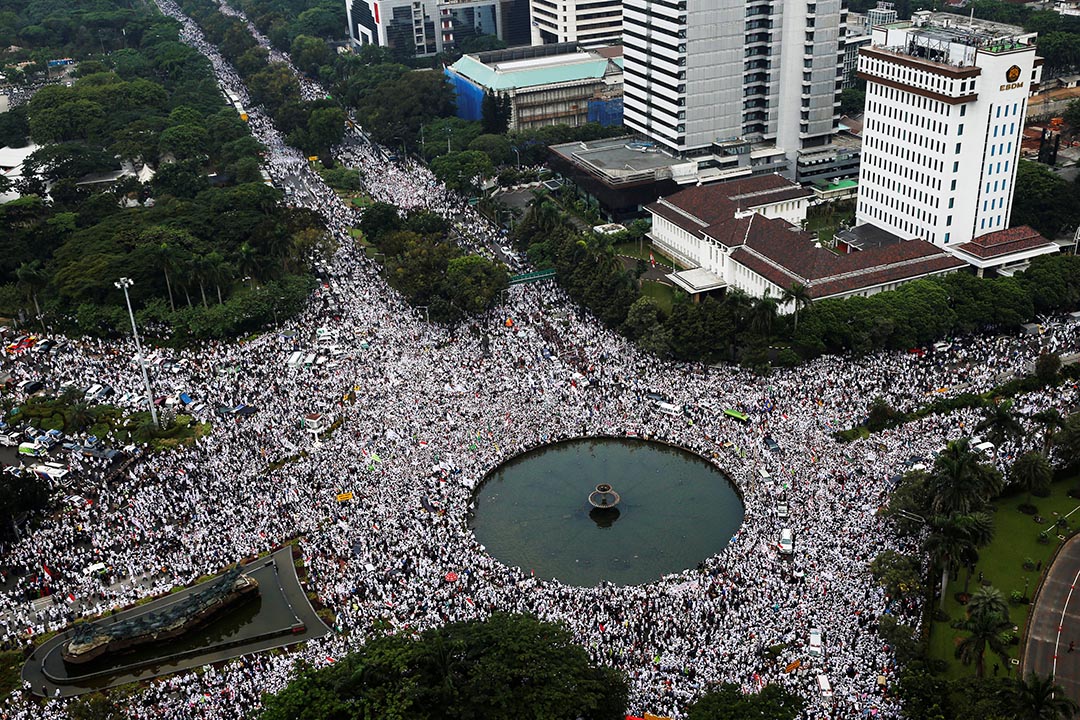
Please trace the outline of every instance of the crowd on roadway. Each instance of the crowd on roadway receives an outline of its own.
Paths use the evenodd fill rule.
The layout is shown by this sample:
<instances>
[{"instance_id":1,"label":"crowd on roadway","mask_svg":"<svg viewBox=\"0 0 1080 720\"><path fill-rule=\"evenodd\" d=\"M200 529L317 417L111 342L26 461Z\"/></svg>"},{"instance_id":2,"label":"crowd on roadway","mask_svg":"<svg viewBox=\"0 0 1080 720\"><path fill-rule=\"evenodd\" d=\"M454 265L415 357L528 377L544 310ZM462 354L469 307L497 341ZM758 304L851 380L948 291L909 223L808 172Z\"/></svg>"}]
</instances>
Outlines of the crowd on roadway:
<instances>
[{"instance_id":1,"label":"crowd on roadway","mask_svg":"<svg viewBox=\"0 0 1080 720\"><path fill-rule=\"evenodd\" d=\"M777 682L808 698L807 718L899 717L896 701L879 688L878 677L893 682L897 664L875 629L883 613L915 625L922 608L887 597L869 576L867 565L883 549L918 553L877 512L912 456L930 458L950 440L972 435L976 411L931 416L844 446L832 434L862 420L875 396L903 410L966 391L982 391L1029 369L1041 350L1078 351L1080 325L1049 321L1039 337L970 337L939 351L822 358L763 378L741 368L670 363L645 354L572 304L551 281L512 288L498 311L458 329L429 325L381 280L376 266L348 240L358 212L341 202L257 108L250 108L251 132L268 147L266 167L276 183L300 178L308 193L297 200L321 213L341 246L325 270L328 279L302 314L252 341L208 344L175 352L176 372L156 374L154 382L218 405L250 404L259 410L251 416L215 420L213 432L184 449L143 456L125 472L5 551L1 564L29 569L57 600L39 610L26 601L29 574L0 596L0 641L26 647L33 636L195 580L299 536L310 587L336 616L334 632L288 654L246 656L200 673L179 673L148 684L126 707L131 718L231 718L258 707L261 695L285 687L299 659L319 667L358 647L376 627L409 632L501 611L525 612L566 624L597 661L622 669L631 682L630 712L678 715L713 682L734 682L749 692ZM746 519L728 547L694 567L636 587L571 587L501 563L478 544L468 525L474 491L492 468L529 448L580 436L640 437L682 446L716 463L741 490ZM417 163L394 161L353 127L337 159L361 171L370 196L402 207L432 209L490 244L499 235ZM17 377L48 373L73 382L108 381L120 393L141 390L130 343L76 339L61 363L24 355L7 360ZM11 694L0 715L21 720L62 717L65 704L48 684ZM157 0L162 11L184 23L183 38L210 58L220 83L247 101L240 78L171 0ZM289 353L314 346L319 331L349 350L337 364L286 368ZM1077 389L1069 384L1020 397L1022 412L1076 406ZM1040 442L1035 432L996 449L999 466ZM313 411L342 422L317 440L299 421ZM810 627L824 629L825 654L813 659L806 651ZM795 553L782 557L776 542L783 526L794 530ZM651 396L660 396L685 412L663 413ZM786 520L775 511L781 495L792 508ZM829 678L832 696L819 693L817 675ZM745 424L723 414L728 407L748 414ZM305 96L326 94L304 77ZM108 567L104 575L85 571L99 562Z\"/></svg>"}]
</instances>

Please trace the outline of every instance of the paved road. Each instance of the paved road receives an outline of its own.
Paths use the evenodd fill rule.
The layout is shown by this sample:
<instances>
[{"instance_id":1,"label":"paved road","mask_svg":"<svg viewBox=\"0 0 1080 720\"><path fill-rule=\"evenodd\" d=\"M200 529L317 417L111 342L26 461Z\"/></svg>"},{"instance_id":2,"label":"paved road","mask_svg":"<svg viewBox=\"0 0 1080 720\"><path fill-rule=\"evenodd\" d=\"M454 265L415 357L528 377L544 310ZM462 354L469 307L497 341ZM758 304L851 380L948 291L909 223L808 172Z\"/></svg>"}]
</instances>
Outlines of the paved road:
<instances>
[{"instance_id":1,"label":"paved road","mask_svg":"<svg viewBox=\"0 0 1080 720\"><path fill-rule=\"evenodd\" d=\"M1056 681L1073 700L1080 702L1080 534L1072 537L1060 551L1049 570L1036 604L1033 609L1030 628L1022 662L1023 674L1027 674L1033 671L1041 675L1055 675ZM1075 642L1076 650L1069 653L1069 642Z\"/></svg>"}]
</instances>

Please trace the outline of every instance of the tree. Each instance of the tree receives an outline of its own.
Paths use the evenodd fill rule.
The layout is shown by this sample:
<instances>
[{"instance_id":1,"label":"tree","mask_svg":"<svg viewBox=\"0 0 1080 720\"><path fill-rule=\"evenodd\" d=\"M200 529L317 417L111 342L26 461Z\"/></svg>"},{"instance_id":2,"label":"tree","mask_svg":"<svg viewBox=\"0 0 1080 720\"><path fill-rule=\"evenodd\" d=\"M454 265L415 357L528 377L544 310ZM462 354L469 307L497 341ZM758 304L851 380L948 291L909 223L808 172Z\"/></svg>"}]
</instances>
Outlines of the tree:
<instances>
[{"instance_id":1,"label":"tree","mask_svg":"<svg viewBox=\"0 0 1080 720\"><path fill-rule=\"evenodd\" d=\"M505 94L496 95L491 92L486 91L481 104L482 125L484 133L504 136L508 127L511 116L512 108L510 98Z\"/></svg>"},{"instance_id":2,"label":"tree","mask_svg":"<svg viewBox=\"0 0 1080 720\"><path fill-rule=\"evenodd\" d=\"M966 514L980 509L1001 490L1001 476L993 466L979 462L979 458L971 449L966 438L949 442L943 451L935 458L933 470L929 475L930 511L939 515Z\"/></svg>"},{"instance_id":3,"label":"tree","mask_svg":"<svg viewBox=\"0 0 1080 720\"><path fill-rule=\"evenodd\" d=\"M1035 376L1045 385L1049 385L1055 382L1062 365L1059 354L1052 352L1043 352L1037 359L1035 365Z\"/></svg>"},{"instance_id":4,"label":"tree","mask_svg":"<svg viewBox=\"0 0 1080 720\"><path fill-rule=\"evenodd\" d=\"M40 260L33 260L21 264L15 272L20 287L28 300L32 300L35 312L35 317L41 317L41 312L38 300L38 291L45 287L48 281L49 277L45 271Z\"/></svg>"},{"instance_id":5,"label":"tree","mask_svg":"<svg viewBox=\"0 0 1080 720\"><path fill-rule=\"evenodd\" d=\"M1069 720L1075 717L1080 710L1080 706L1068 696L1063 688L1055 684L1053 675L1041 676L1031 672L1026 679L1008 679L1008 686L999 692L1011 712L1013 720Z\"/></svg>"},{"instance_id":6,"label":"tree","mask_svg":"<svg viewBox=\"0 0 1080 720\"><path fill-rule=\"evenodd\" d=\"M1049 170L1046 166L1036 162L1018 160L1011 222L1013 226L1028 224L1047 238L1054 239L1061 230L1076 226L1078 220L1077 189L1072 185ZM1044 39L1040 38L1040 48Z\"/></svg>"},{"instance_id":7,"label":"tree","mask_svg":"<svg viewBox=\"0 0 1080 720\"><path fill-rule=\"evenodd\" d=\"M25 513L34 513L43 511L47 507L49 493L48 488L44 481L35 474L26 472L17 474L7 473L0 473L0 508L3 508L11 525L14 536L18 538L17 518Z\"/></svg>"},{"instance_id":8,"label":"tree","mask_svg":"<svg viewBox=\"0 0 1080 720\"><path fill-rule=\"evenodd\" d=\"M509 142L504 135L489 134L485 134L477 137L469 143L468 149L485 153L491 160L494 166L498 166L508 164L511 160L511 151Z\"/></svg>"},{"instance_id":9,"label":"tree","mask_svg":"<svg viewBox=\"0 0 1080 720\"><path fill-rule=\"evenodd\" d=\"M313 109L308 119L308 131L307 135L310 145L310 149L316 154L323 154L329 151L330 147L340 143L344 136L346 117L345 111L337 107L322 107Z\"/></svg>"},{"instance_id":10,"label":"tree","mask_svg":"<svg viewBox=\"0 0 1080 720\"><path fill-rule=\"evenodd\" d=\"M793 303L794 309L794 325L793 332L797 332L798 326L799 314L801 310L810 306L812 299L806 286L800 283L794 283L790 287L783 290L781 298L781 305L785 305L789 303Z\"/></svg>"},{"instance_id":11,"label":"tree","mask_svg":"<svg viewBox=\"0 0 1080 720\"><path fill-rule=\"evenodd\" d=\"M725 683L701 697L690 707L687 716L687 720L755 720L766 717L770 720L795 720L803 710L805 702L801 697L775 684L766 685L757 695L743 693L738 685L731 683Z\"/></svg>"},{"instance_id":12,"label":"tree","mask_svg":"<svg viewBox=\"0 0 1080 720\"><path fill-rule=\"evenodd\" d=\"M870 565L871 574L892 598L905 598L920 592L922 583L922 572L919 562L913 557L890 550L886 550L878 554Z\"/></svg>"},{"instance_id":13,"label":"tree","mask_svg":"<svg viewBox=\"0 0 1080 720\"><path fill-rule=\"evenodd\" d=\"M1004 666L1009 660L1008 645L1003 636L1006 631L1011 630L1013 624L1006 618L994 612L971 617L963 623L962 629L970 633L967 637L963 638L956 647L955 654L965 665L975 664L977 677L982 678L985 672L984 661L984 652L988 649L999 657Z\"/></svg>"},{"instance_id":14,"label":"tree","mask_svg":"<svg viewBox=\"0 0 1080 720\"><path fill-rule=\"evenodd\" d=\"M475 193L478 189L477 180L482 177L491 175L494 167L491 158L483 152L470 150L459 152L452 152L441 156L432 161L431 168L436 177L447 185L449 189L464 193Z\"/></svg>"},{"instance_id":15,"label":"tree","mask_svg":"<svg viewBox=\"0 0 1080 720\"><path fill-rule=\"evenodd\" d=\"M451 260L448 264L445 283L445 293L451 303L465 313L472 315L479 314L492 305L502 291L508 287L508 277L504 266L477 255L468 255Z\"/></svg>"},{"instance_id":16,"label":"tree","mask_svg":"<svg viewBox=\"0 0 1080 720\"><path fill-rule=\"evenodd\" d=\"M967 612L969 617L995 614L1007 620L1009 616L1008 603L999 589L990 586L988 587L980 587L969 600L967 606Z\"/></svg>"},{"instance_id":17,"label":"tree","mask_svg":"<svg viewBox=\"0 0 1080 720\"><path fill-rule=\"evenodd\" d=\"M331 53L326 43L321 38L300 34L293 39L290 52L290 56L294 64L304 72L314 77L320 66L328 64L331 59Z\"/></svg>"},{"instance_id":18,"label":"tree","mask_svg":"<svg viewBox=\"0 0 1080 720\"><path fill-rule=\"evenodd\" d=\"M852 87L843 89L840 94L840 114L851 116L862 112L865 105L865 90Z\"/></svg>"},{"instance_id":19,"label":"tree","mask_svg":"<svg viewBox=\"0 0 1080 720\"><path fill-rule=\"evenodd\" d=\"M771 337L774 323L777 316L779 301L767 294L755 300L751 309L750 328L763 339Z\"/></svg>"},{"instance_id":20,"label":"tree","mask_svg":"<svg viewBox=\"0 0 1080 720\"><path fill-rule=\"evenodd\" d=\"M1012 482L1026 492L1027 497L1025 503L1031 513L1035 510L1031 506L1032 493L1043 492L1049 488L1053 475L1053 470L1048 460L1042 453L1033 451L1025 454L1016 459L1010 470L1010 478Z\"/></svg>"},{"instance_id":21,"label":"tree","mask_svg":"<svg viewBox=\"0 0 1080 720\"><path fill-rule=\"evenodd\" d=\"M1054 441L1064 465L1071 468L1080 464L1080 413L1073 413L1067 419L1061 429L1054 437Z\"/></svg>"},{"instance_id":22,"label":"tree","mask_svg":"<svg viewBox=\"0 0 1080 720\"><path fill-rule=\"evenodd\" d=\"M178 160L198 160L209 155L210 140L206 131L201 125L193 124L181 124L169 128L161 133L159 144L162 154L170 153Z\"/></svg>"},{"instance_id":23,"label":"tree","mask_svg":"<svg viewBox=\"0 0 1080 720\"><path fill-rule=\"evenodd\" d=\"M1059 410L1055 408L1047 408L1032 415L1029 419L1043 427L1043 454L1049 456L1050 450L1053 444L1054 436L1054 432L1062 426L1063 420Z\"/></svg>"},{"instance_id":24,"label":"tree","mask_svg":"<svg viewBox=\"0 0 1080 720\"><path fill-rule=\"evenodd\" d=\"M573 644L569 632L560 626L543 623L529 616L494 614L488 620L452 623L414 636L402 634L377 638L327 668L303 673L278 694L265 697L262 720L319 720L356 717L465 720L473 717L488 720L518 720L526 708L529 716L563 720L622 720L628 692L627 680L616 670L591 664L584 649Z\"/></svg>"},{"instance_id":25,"label":"tree","mask_svg":"<svg viewBox=\"0 0 1080 720\"><path fill-rule=\"evenodd\" d=\"M936 566L942 568L940 608L944 609L950 570L965 565L973 564L977 559L977 550L965 522L960 519L961 515L948 518L936 518L931 525L932 529L923 544L923 550L928 553Z\"/></svg>"},{"instance_id":26,"label":"tree","mask_svg":"<svg viewBox=\"0 0 1080 720\"><path fill-rule=\"evenodd\" d=\"M392 204L380 202L375 202L365 207L360 221L360 229L366 239L377 246L384 234L400 230L403 224L399 210Z\"/></svg>"},{"instance_id":27,"label":"tree","mask_svg":"<svg viewBox=\"0 0 1080 720\"><path fill-rule=\"evenodd\" d=\"M1007 439L1021 437L1024 433L1023 427L1012 412L1013 400L1002 400L987 407L983 418L976 427L976 432L985 433L996 444L1001 444Z\"/></svg>"}]
</instances>

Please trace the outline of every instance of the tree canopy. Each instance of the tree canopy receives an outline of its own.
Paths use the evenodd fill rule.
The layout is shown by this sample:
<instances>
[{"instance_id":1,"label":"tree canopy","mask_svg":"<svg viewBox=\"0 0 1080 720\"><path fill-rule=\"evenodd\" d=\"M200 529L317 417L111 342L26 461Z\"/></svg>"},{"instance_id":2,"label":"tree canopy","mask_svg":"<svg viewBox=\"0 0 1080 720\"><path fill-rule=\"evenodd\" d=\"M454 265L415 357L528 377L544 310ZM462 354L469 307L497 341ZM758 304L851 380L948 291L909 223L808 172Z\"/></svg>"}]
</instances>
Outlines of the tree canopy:
<instances>
[{"instance_id":1,"label":"tree canopy","mask_svg":"<svg viewBox=\"0 0 1080 720\"><path fill-rule=\"evenodd\" d=\"M389 720L463 720L477 718L488 720L534 718L548 720L622 720L628 692L627 680L616 670L592 664L583 648L575 645L565 628L539 621L529 616L497 614L484 621L457 622L416 635L405 633L371 639L364 647L319 670L307 670L278 694L265 697L262 720L333 720L362 717Z\"/></svg>"}]
</instances>

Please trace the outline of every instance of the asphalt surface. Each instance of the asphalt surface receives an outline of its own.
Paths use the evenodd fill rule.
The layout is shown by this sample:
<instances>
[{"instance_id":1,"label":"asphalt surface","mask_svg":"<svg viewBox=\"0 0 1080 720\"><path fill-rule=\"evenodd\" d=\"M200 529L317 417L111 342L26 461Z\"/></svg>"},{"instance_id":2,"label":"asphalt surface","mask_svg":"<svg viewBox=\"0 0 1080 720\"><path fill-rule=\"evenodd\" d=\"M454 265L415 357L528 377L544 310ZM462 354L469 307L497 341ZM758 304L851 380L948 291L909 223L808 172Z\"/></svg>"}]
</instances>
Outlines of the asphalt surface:
<instances>
[{"instance_id":1,"label":"asphalt surface","mask_svg":"<svg viewBox=\"0 0 1080 720\"><path fill-rule=\"evenodd\" d=\"M1049 569L1032 613L1028 636L1021 665L1024 675L1034 672L1042 676L1053 675L1056 681L1074 701L1080 702L1080 534L1071 538L1060 551ZM1070 643L1076 648L1070 652Z\"/></svg>"}]
</instances>

